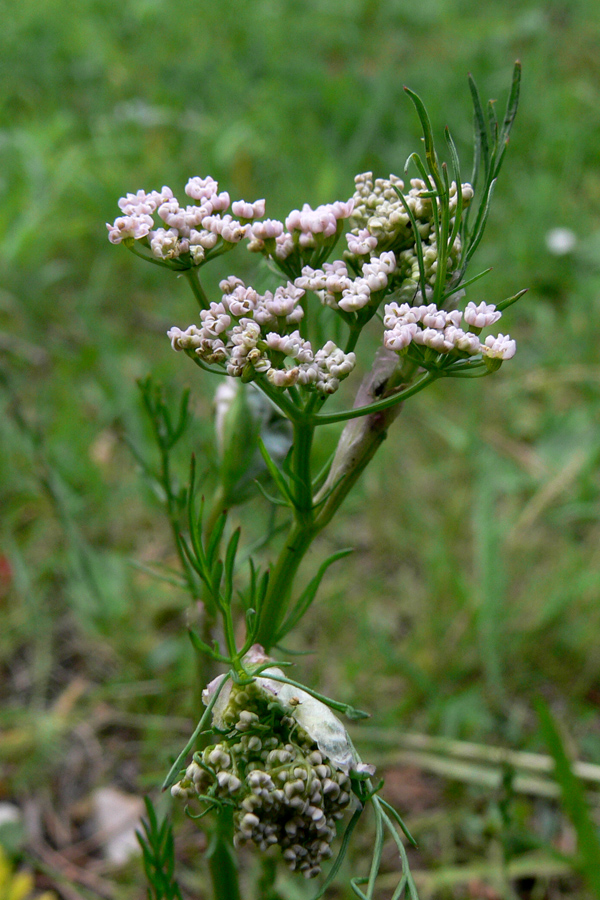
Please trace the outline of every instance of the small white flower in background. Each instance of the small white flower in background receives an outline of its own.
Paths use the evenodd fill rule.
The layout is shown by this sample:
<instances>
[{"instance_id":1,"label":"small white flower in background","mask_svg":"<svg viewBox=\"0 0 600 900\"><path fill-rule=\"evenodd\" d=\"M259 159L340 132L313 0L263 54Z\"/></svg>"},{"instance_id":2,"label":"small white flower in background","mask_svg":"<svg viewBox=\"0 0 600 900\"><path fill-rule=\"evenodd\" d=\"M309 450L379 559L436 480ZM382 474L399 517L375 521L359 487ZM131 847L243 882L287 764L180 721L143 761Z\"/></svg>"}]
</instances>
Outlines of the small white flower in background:
<instances>
[{"instance_id":1,"label":"small white flower in background","mask_svg":"<svg viewBox=\"0 0 600 900\"><path fill-rule=\"evenodd\" d=\"M571 253L575 248L577 244L577 236L572 230L564 227L557 227L548 231L545 238L546 246L550 253L556 256L562 256Z\"/></svg>"}]
</instances>

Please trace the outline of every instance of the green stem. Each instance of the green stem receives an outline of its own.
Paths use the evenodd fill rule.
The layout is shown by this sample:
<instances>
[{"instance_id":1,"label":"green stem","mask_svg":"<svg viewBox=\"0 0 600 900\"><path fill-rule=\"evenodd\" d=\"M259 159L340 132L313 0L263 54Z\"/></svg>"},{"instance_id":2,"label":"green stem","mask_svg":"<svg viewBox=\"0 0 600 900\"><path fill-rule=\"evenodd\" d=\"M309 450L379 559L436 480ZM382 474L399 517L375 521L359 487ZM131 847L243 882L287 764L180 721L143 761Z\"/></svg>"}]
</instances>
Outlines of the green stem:
<instances>
[{"instance_id":1,"label":"green stem","mask_svg":"<svg viewBox=\"0 0 600 900\"><path fill-rule=\"evenodd\" d=\"M196 298L201 309L208 309L210 304L199 279L198 272L196 268L186 269L184 273Z\"/></svg>"},{"instance_id":2,"label":"green stem","mask_svg":"<svg viewBox=\"0 0 600 900\"><path fill-rule=\"evenodd\" d=\"M206 855L209 865L213 890L214 900L241 900L238 872L233 847L233 812L228 809L224 809L215 816L215 825Z\"/></svg>"},{"instance_id":3,"label":"green stem","mask_svg":"<svg viewBox=\"0 0 600 900\"><path fill-rule=\"evenodd\" d=\"M344 450L342 440L325 484L319 493L326 498L315 518L316 505L311 507L310 516L302 516L297 509L293 524L271 575L268 592L263 605L256 639L268 652L279 629L287 608L294 579L303 558L316 536L330 521L387 435L387 429L401 410L400 401L421 389L437 377L428 373L412 386L368 407L358 409L358 415L363 416L369 414L366 421L348 423L347 428L356 432L351 439L349 453ZM395 391L398 385L410 381L416 365L406 359L385 382L385 390ZM296 440L306 441L306 423L296 426ZM306 453L296 456L296 466L305 464ZM313 420L326 419L330 417L313 416ZM300 475L302 469L296 468L295 474ZM319 495L313 499L319 500Z\"/></svg>"},{"instance_id":4,"label":"green stem","mask_svg":"<svg viewBox=\"0 0 600 900\"><path fill-rule=\"evenodd\" d=\"M314 432L314 426L305 420L294 422L294 474L296 478L295 491L296 512L299 518L309 527L312 523L312 479L310 461L310 457Z\"/></svg>"},{"instance_id":5,"label":"green stem","mask_svg":"<svg viewBox=\"0 0 600 900\"><path fill-rule=\"evenodd\" d=\"M390 408L419 392L438 378L439 374L435 372L426 372L421 378L408 387L371 404L327 415L317 415L312 418L315 425L331 424L364 416L369 416L381 412Z\"/></svg>"},{"instance_id":6,"label":"green stem","mask_svg":"<svg viewBox=\"0 0 600 900\"><path fill-rule=\"evenodd\" d=\"M281 550L276 564L271 573L268 592L263 605L256 640L260 644L268 651L273 643L274 637L277 633L286 610L293 581L302 560L317 533L313 524L308 525L296 520L293 524L286 540Z\"/></svg>"},{"instance_id":7,"label":"green stem","mask_svg":"<svg viewBox=\"0 0 600 900\"><path fill-rule=\"evenodd\" d=\"M351 352L355 349L359 337L362 330L362 325L358 325L357 323L353 323L350 327L350 331L346 345L344 351L347 354Z\"/></svg>"},{"instance_id":8,"label":"green stem","mask_svg":"<svg viewBox=\"0 0 600 900\"><path fill-rule=\"evenodd\" d=\"M283 392L272 386L264 375L260 374L254 378L254 383L288 419L293 422L300 421L302 413L288 397Z\"/></svg>"},{"instance_id":9,"label":"green stem","mask_svg":"<svg viewBox=\"0 0 600 900\"><path fill-rule=\"evenodd\" d=\"M293 422L294 433L293 472L295 480L293 485L295 508L295 520L287 539L280 553L279 559L271 575L268 593L263 606L257 640L267 650L274 640L288 605L292 584L298 568L316 533L313 524L314 516L312 494L312 480L310 460L314 428L308 416ZM314 405L309 400L308 408L312 409Z\"/></svg>"}]
</instances>

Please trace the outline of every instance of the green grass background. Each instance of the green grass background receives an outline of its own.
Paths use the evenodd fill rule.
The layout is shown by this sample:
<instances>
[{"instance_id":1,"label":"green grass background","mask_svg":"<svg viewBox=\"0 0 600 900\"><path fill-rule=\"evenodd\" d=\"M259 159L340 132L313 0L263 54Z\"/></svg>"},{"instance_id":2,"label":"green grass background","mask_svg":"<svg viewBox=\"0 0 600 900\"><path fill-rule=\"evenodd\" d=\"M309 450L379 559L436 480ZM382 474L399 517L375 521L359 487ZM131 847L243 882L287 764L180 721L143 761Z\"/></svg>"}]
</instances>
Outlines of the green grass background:
<instances>
[{"instance_id":1,"label":"green grass background","mask_svg":"<svg viewBox=\"0 0 600 900\"><path fill-rule=\"evenodd\" d=\"M409 402L372 467L309 558L316 564L330 550L353 544L357 553L330 572L294 646L318 648L296 672L318 689L371 709L379 726L544 751L533 701L543 695L568 729L579 755L600 764L600 527L600 324L600 15L595 1L476 0L252 0L77 0L1 2L0 191L0 545L1 799L35 799L64 818L72 840L78 831L74 809L100 783L135 791L156 787L194 712L193 660L183 625L187 597L132 568L131 562L175 561L166 525L121 436L125 432L152 454L135 380L152 371L173 395L190 382L197 419L180 461L184 479L190 450L209 455L212 435L206 420L214 385L171 352L165 330L192 321L195 307L185 284L108 244L104 223L117 216L116 200L126 192L168 184L181 196L188 176L212 174L233 197L267 197L267 215L282 217L293 207L351 196L355 172L401 173L407 155L419 146L418 122L402 85L415 89L426 102L438 138L448 123L465 161L470 155L471 113L466 77L472 71L483 95L504 102L514 59L524 63L522 100L485 239L474 264L494 269L468 296L494 303L526 286L530 293L504 317L519 352L493 379L442 384ZM435 813L450 831L449 843L434 835L414 864L429 869L486 859L489 794L439 783ZM255 261L241 249L207 270L207 288L232 272L249 277ZM572 228L578 243L568 256L554 257L545 246L549 228ZM142 897L134 868L107 876L119 896ZM194 831L182 866L195 885ZM530 808L518 808L524 830L532 829ZM575 880L568 891L584 896Z\"/></svg>"}]
</instances>

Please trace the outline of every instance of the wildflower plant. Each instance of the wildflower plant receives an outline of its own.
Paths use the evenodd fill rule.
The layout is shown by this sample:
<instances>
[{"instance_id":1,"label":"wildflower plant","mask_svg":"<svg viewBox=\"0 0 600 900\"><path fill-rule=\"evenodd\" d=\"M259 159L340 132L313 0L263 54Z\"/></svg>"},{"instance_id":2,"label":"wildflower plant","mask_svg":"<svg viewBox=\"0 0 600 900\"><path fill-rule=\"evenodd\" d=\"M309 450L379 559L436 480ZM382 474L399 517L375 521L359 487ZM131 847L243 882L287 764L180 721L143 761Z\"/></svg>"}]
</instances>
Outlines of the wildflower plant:
<instances>
[{"instance_id":1,"label":"wildflower plant","mask_svg":"<svg viewBox=\"0 0 600 900\"><path fill-rule=\"evenodd\" d=\"M418 96L407 88L423 129L424 155L410 154L403 177L374 178L370 171L356 176L354 195L345 201L293 210L283 222L265 217L266 201L232 201L211 177L190 177L182 204L170 188L127 195L118 202L122 213L108 228L109 241L187 279L200 309L194 323L174 325L167 333L172 346L206 373L218 376L215 423L218 487L211 501L199 496L194 460L188 487L179 491L170 472L170 455L189 423L187 392L174 416L160 387L148 379L140 385L161 454L158 472L139 459L163 496L181 565L182 582L204 611L202 624L189 632L207 680L210 669L222 668L203 691L204 711L193 734L163 783L195 819L210 816L212 837L207 854L216 899L241 897L235 851L251 846L273 863L274 857L309 879L327 872L314 898L322 897L337 874L362 811L370 806L376 819L371 868L350 881L356 897L373 898L386 837L394 840L402 867L394 897L416 896L402 835L412 841L399 815L381 796L374 769L361 761L338 714L353 719L365 715L290 678L282 643L309 610L327 568L350 551L330 555L304 587L295 585L298 568L314 539L330 521L384 439L403 402L440 379L486 377L515 355L516 342L498 329L501 315L524 291L494 306L480 298L478 281L486 272L467 277L468 267L481 240L518 104L520 68L516 63L504 118L498 121L493 101L484 108L473 80L469 81L474 110L474 159L469 181L463 181L457 150L448 128L444 131L449 163L440 161L427 111ZM210 300L201 284L201 268L241 244L263 261L282 283L262 293L233 274L220 281L220 295ZM242 548L241 530L230 528L227 510L261 491L271 511L268 533ZM381 345L349 409L329 409L334 394L356 368L359 340L366 329L380 335ZM321 473L313 472L313 448L323 425L344 424L336 450ZM145 855L147 873L157 872L170 889L155 896L178 896L171 863L163 852L151 855L151 840ZM159 828L152 816L146 837Z\"/></svg>"}]
</instances>

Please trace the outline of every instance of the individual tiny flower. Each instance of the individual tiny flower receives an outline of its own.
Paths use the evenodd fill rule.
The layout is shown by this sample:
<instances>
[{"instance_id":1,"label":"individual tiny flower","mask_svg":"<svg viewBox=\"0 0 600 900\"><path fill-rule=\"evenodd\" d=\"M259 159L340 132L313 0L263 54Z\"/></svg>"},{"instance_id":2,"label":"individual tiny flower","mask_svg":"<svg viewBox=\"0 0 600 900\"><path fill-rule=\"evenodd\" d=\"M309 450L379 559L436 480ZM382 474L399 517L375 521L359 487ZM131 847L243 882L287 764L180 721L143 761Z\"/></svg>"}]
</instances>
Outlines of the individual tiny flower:
<instances>
[{"instance_id":1,"label":"individual tiny flower","mask_svg":"<svg viewBox=\"0 0 600 900\"><path fill-rule=\"evenodd\" d=\"M285 220L285 227L290 232L298 229L301 233L300 242L308 245L311 237L317 234L322 234L326 238L335 235L337 230L337 219L332 205L322 205L313 210L309 204L304 204L302 210L292 210ZM302 241L302 235L306 237Z\"/></svg>"},{"instance_id":2,"label":"individual tiny flower","mask_svg":"<svg viewBox=\"0 0 600 900\"><path fill-rule=\"evenodd\" d=\"M351 282L344 290L338 304L341 309L346 312L350 312L357 311L363 308L370 302L371 296L371 290L366 279L360 277Z\"/></svg>"},{"instance_id":3,"label":"individual tiny flower","mask_svg":"<svg viewBox=\"0 0 600 900\"><path fill-rule=\"evenodd\" d=\"M136 214L117 217L112 225L110 223L106 223L109 241L114 244L117 244L128 238L132 238L137 240L147 236L155 224L151 216L147 214Z\"/></svg>"},{"instance_id":4,"label":"individual tiny flower","mask_svg":"<svg viewBox=\"0 0 600 900\"><path fill-rule=\"evenodd\" d=\"M294 367L289 369L278 369L270 367L267 372L267 378L275 387L284 388L290 387L294 385L298 382L299 372L300 371L298 367Z\"/></svg>"},{"instance_id":5,"label":"individual tiny flower","mask_svg":"<svg viewBox=\"0 0 600 900\"><path fill-rule=\"evenodd\" d=\"M233 292L237 287L245 287L244 283L241 279L236 276L231 275L226 279L219 281L219 287L223 294L229 294Z\"/></svg>"},{"instance_id":6,"label":"individual tiny flower","mask_svg":"<svg viewBox=\"0 0 600 900\"><path fill-rule=\"evenodd\" d=\"M153 255L159 258L166 259L177 258L182 252L186 252L189 246L187 240L183 245L179 238L179 232L174 228L167 229L160 228L150 233L150 245Z\"/></svg>"},{"instance_id":7,"label":"individual tiny flower","mask_svg":"<svg viewBox=\"0 0 600 900\"><path fill-rule=\"evenodd\" d=\"M287 317L294 316L287 321L297 321L303 316L304 312L298 305L305 292L289 281L286 286L277 288L274 294L268 291L265 294L265 305L271 315L277 317Z\"/></svg>"},{"instance_id":8,"label":"individual tiny flower","mask_svg":"<svg viewBox=\"0 0 600 900\"><path fill-rule=\"evenodd\" d=\"M446 326L447 316L446 312L443 310L439 310L433 303L425 307L421 307L422 312L421 317L421 322L425 328L442 329Z\"/></svg>"},{"instance_id":9,"label":"individual tiny flower","mask_svg":"<svg viewBox=\"0 0 600 900\"><path fill-rule=\"evenodd\" d=\"M337 220L338 219L344 219L350 217L354 208L354 198L351 198L346 201L336 201L330 205L330 208Z\"/></svg>"},{"instance_id":10,"label":"individual tiny flower","mask_svg":"<svg viewBox=\"0 0 600 900\"><path fill-rule=\"evenodd\" d=\"M319 368L316 384L316 389L323 393L333 393L338 389L340 380L348 376L356 365L356 355L352 352L346 354L330 340L315 355L315 363Z\"/></svg>"},{"instance_id":11,"label":"individual tiny flower","mask_svg":"<svg viewBox=\"0 0 600 900\"><path fill-rule=\"evenodd\" d=\"M454 348L451 341L447 339L443 331L433 328L426 328L422 329L417 329L413 337L414 342L428 347L439 352L447 352Z\"/></svg>"},{"instance_id":12,"label":"individual tiny flower","mask_svg":"<svg viewBox=\"0 0 600 900\"><path fill-rule=\"evenodd\" d=\"M313 358L312 350L310 342L303 339L297 330L288 335L280 335L274 332L267 334L266 339L268 349L283 353L286 357L291 357L302 363L312 362Z\"/></svg>"},{"instance_id":13,"label":"individual tiny flower","mask_svg":"<svg viewBox=\"0 0 600 900\"><path fill-rule=\"evenodd\" d=\"M405 349L410 344L418 330L418 326L415 322L402 325L398 324L393 329L385 331L384 336L384 345L387 349L399 352Z\"/></svg>"},{"instance_id":14,"label":"individual tiny flower","mask_svg":"<svg viewBox=\"0 0 600 900\"><path fill-rule=\"evenodd\" d=\"M233 215L241 219L245 219L249 220L259 218L265 215L265 199L262 199L249 203L243 200L234 201L232 205L232 211Z\"/></svg>"},{"instance_id":15,"label":"individual tiny flower","mask_svg":"<svg viewBox=\"0 0 600 900\"><path fill-rule=\"evenodd\" d=\"M204 230L198 231L193 228L190 232L189 240L191 246L200 246L206 250L212 249L218 243L218 235L212 233L203 229Z\"/></svg>"},{"instance_id":16,"label":"individual tiny flower","mask_svg":"<svg viewBox=\"0 0 600 900\"><path fill-rule=\"evenodd\" d=\"M212 338L218 337L230 327L231 323L231 319L222 303L217 303L211 302L209 308L200 311L200 317L202 321L204 336Z\"/></svg>"},{"instance_id":17,"label":"individual tiny flower","mask_svg":"<svg viewBox=\"0 0 600 900\"><path fill-rule=\"evenodd\" d=\"M224 191L219 194L215 194L209 198L209 202L212 208L213 212L224 212L229 206L231 201L228 192Z\"/></svg>"},{"instance_id":18,"label":"individual tiny flower","mask_svg":"<svg viewBox=\"0 0 600 900\"><path fill-rule=\"evenodd\" d=\"M460 328L462 320L462 314L460 310L452 310L446 312L446 326L453 326L457 328Z\"/></svg>"},{"instance_id":19,"label":"individual tiny flower","mask_svg":"<svg viewBox=\"0 0 600 900\"><path fill-rule=\"evenodd\" d=\"M394 271L396 264L395 255L391 252L385 252L379 257L372 257L370 261L362 266L362 275L371 292L375 292L381 290L387 286L388 282L388 276Z\"/></svg>"},{"instance_id":20,"label":"individual tiny flower","mask_svg":"<svg viewBox=\"0 0 600 900\"><path fill-rule=\"evenodd\" d=\"M496 337L492 336L488 336L482 349L483 354L489 358L505 360L511 359L516 354L516 342L507 335L500 334Z\"/></svg>"},{"instance_id":21,"label":"individual tiny flower","mask_svg":"<svg viewBox=\"0 0 600 900\"><path fill-rule=\"evenodd\" d=\"M473 327L481 329L488 327L498 321L501 317L501 312L497 311L495 305L482 302L477 306L471 300L467 305L464 312L464 318L467 323Z\"/></svg>"},{"instance_id":22,"label":"individual tiny flower","mask_svg":"<svg viewBox=\"0 0 600 900\"><path fill-rule=\"evenodd\" d=\"M125 215L136 215L147 214L152 215L161 204L174 196L169 187L163 186L162 191L153 191L148 194L142 190L138 190L136 194L128 193L125 198L120 198L118 202L119 207Z\"/></svg>"},{"instance_id":23,"label":"individual tiny flower","mask_svg":"<svg viewBox=\"0 0 600 900\"><path fill-rule=\"evenodd\" d=\"M202 227L212 233L221 236L223 240L229 243L238 243L246 236L249 226L242 224L230 215L221 216L217 214L207 216L202 219Z\"/></svg>"},{"instance_id":24,"label":"individual tiny flower","mask_svg":"<svg viewBox=\"0 0 600 900\"><path fill-rule=\"evenodd\" d=\"M386 328L393 328L398 323L403 324L420 323L422 316L422 310L427 307L411 307L407 302L399 305L395 300L393 302L384 306L384 324Z\"/></svg>"},{"instance_id":25,"label":"individual tiny flower","mask_svg":"<svg viewBox=\"0 0 600 900\"><path fill-rule=\"evenodd\" d=\"M301 271L301 276L295 279L295 286L305 291L307 290L314 291L324 290L326 286L326 276L324 271L320 269L314 269L309 266L304 266Z\"/></svg>"},{"instance_id":26,"label":"individual tiny flower","mask_svg":"<svg viewBox=\"0 0 600 900\"><path fill-rule=\"evenodd\" d=\"M328 294L340 294L351 284L351 280L348 275L347 267L343 261L338 260L331 263L325 263L323 268L325 277L325 289Z\"/></svg>"},{"instance_id":27,"label":"individual tiny flower","mask_svg":"<svg viewBox=\"0 0 600 900\"><path fill-rule=\"evenodd\" d=\"M218 192L218 183L210 175L203 179L197 176L189 179L185 189L185 193L192 198L199 201L208 200Z\"/></svg>"},{"instance_id":28,"label":"individual tiny flower","mask_svg":"<svg viewBox=\"0 0 600 900\"><path fill-rule=\"evenodd\" d=\"M171 342L172 348L176 351L195 349L200 345L202 338L202 333L195 325L191 325L184 331L175 326L170 329L167 334Z\"/></svg>"},{"instance_id":29,"label":"individual tiny flower","mask_svg":"<svg viewBox=\"0 0 600 900\"><path fill-rule=\"evenodd\" d=\"M275 238L275 254L278 259L285 260L294 252L295 246L292 235L288 232L283 231L282 234Z\"/></svg>"},{"instance_id":30,"label":"individual tiny flower","mask_svg":"<svg viewBox=\"0 0 600 900\"><path fill-rule=\"evenodd\" d=\"M481 343L478 336L470 332L465 332L462 328L451 325L444 330L444 335L446 340L452 343L457 350L468 353L470 355L475 355L481 352Z\"/></svg>"},{"instance_id":31,"label":"individual tiny flower","mask_svg":"<svg viewBox=\"0 0 600 900\"><path fill-rule=\"evenodd\" d=\"M247 287L241 282L231 291L227 290L223 291L222 303L226 310L236 319L240 319L244 317L252 316L259 304L260 300L258 293L252 287ZM229 282L220 282L222 290L224 285L230 287Z\"/></svg>"},{"instance_id":32,"label":"individual tiny flower","mask_svg":"<svg viewBox=\"0 0 600 900\"><path fill-rule=\"evenodd\" d=\"M259 222L254 222L251 226L249 233L253 238L263 241L273 238L277 238L283 233L284 229L283 223L277 220L267 219Z\"/></svg>"}]
</instances>

